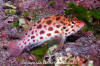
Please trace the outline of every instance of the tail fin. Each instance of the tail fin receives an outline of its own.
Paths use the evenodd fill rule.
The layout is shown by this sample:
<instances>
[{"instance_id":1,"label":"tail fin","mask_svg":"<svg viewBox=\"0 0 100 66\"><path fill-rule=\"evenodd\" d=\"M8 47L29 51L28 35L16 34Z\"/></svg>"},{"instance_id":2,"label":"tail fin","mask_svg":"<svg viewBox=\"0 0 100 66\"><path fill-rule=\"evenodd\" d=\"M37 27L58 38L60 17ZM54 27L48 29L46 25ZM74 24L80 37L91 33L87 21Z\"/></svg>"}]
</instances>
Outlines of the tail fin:
<instances>
[{"instance_id":1,"label":"tail fin","mask_svg":"<svg viewBox=\"0 0 100 66\"><path fill-rule=\"evenodd\" d=\"M16 57L20 55L21 54L23 50L22 49L18 47L17 43L19 43L17 41L13 41L7 45L8 56L12 56Z\"/></svg>"}]
</instances>

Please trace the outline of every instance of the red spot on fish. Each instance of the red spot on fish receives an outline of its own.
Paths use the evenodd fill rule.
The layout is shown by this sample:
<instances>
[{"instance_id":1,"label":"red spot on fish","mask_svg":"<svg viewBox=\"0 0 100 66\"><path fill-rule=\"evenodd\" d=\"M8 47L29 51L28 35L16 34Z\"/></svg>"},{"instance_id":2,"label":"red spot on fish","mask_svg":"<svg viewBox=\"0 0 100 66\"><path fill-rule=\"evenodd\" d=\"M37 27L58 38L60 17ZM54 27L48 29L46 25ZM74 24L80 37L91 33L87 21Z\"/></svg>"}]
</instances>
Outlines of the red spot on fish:
<instances>
[{"instance_id":1,"label":"red spot on fish","mask_svg":"<svg viewBox=\"0 0 100 66\"><path fill-rule=\"evenodd\" d=\"M37 32L37 30L34 31Z\"/></svg>"},{"instance_id":2,"label":"red spot on fish","mask_svg":"<svg viewBox=\"0 0 100 66\"><path fill-rule=\"evenodd\" d=\"M35 26L36 26L36 24L32 25Z\"/></svg>"},{"instance_id":3,"label":"red spot on fish","mask_svg":"<svg viewBox=\"0 0 100 66\"><path fill-rule=\"evenodd\" d=\"M27 36L27 33L26 34Z\"/></svg>"},{"instance_id":4,"label":"red spot on fish","mask_svg":"<svg viewBox=\"0 0 100 66\"><path fill-rule=\"evenodd\" d=\"M68 32L68 29L66 29L66 32Z\"/></svg>"},{"instance_id":5,"label":"red spot on fish","mask_svg":"<svg viewBox=\"0 0 100 66\"><path fill-rule=\"evenodd\" d=\"M49 27L48 30L51 31L53 30L53 27Z\"/></svg>"},{"instance_id":6,"label":"red spot on fish","mask_svg":"<svg viewBox=\"0 0 100 66\"><path fill-rule=\"evenodd\" d=\"M55 25L57 23L52 24Z\"/></svg>"},{"instance_id":7,"label":"red spot on fish","mask_svg":"<svg viewBox=\"0 0 100 66\"><path fill-rule=\"evenodd\" d=\"M70 34L70 32L67 33Z\"/></svg>"},{"instance_id":8,"label":"red spot on fish","mask_svg":"<svg viewBox=\"0 0 100 66\"><path fill-rule=\"evenodd\" d=\"M23 43L26 44L26 42Z\"/></svg>"},{"instance_id":9,"label":"red spot on fish","mask_svg":"<svg viewBox=\"0 0 100 66\"><path fill-rule=\"evenodd\" d=\"M35 42L35 40L32 41Z\"/></svg>"},{"instance_id":10,"label":"red spot on fish","mask_svg":"<svg viewBox=\"0 0 100 66\"><path fill-rule=\"evenodd\" d=\"M65 37L67 37L66 35Z\"/></svg>"},{"instance_id":11,"label":"red spot on fish","mask_svg":"<svg viewBox=\"0 0 100 66\"><path fill-rule=\"evenodd\" d=\"M60 17L57 17L56 20L60 20Z\"/></svg>"},{"instance_id":12,"label":"red spot on fish","mask_svg":"<svg viewBox=\"0 0 100 66\"><path fill-rule=\"evenodd\" d=\"M56 25L57 28L61 27L59 26L61 25Z\"/></svg>"},{"instance_id":13,"label":"red spot on fish","mask_svg":"<svg viewBox=\"0 0 100 66\"><path fill-rule=\"evenodd\" d=\"M24 44L24 41L23 42Z\"/></svg>"},{"instance_id":14,"label":"red spot on fish","mask_svg":"<svg viewBox=\"0 0 100 66\"><path fill-rule=\"evenodd\" d=\"M68 18L68 16L64 15L65 18Z\"/></svg>"},{"instance_id":15,"label":"red spot on fish","mask_svg":"<svg viewBox=\"0 0 100 66\"><path fill-rule=\"evenodd\" d=\"M42 30L41 29L40 34L44 34L45 32L46 31Z\"/></svg>"},{"instance_id":16,"label":"red spot on fish","mask_svg":"<svg viewBox=\"0 0 100 66\"><path fill-rule=\"evenodd\" d=\"M49 17L45 17L45 19L51 18Z\"/></svg>"},{"instance_id":17,"label":"red spot on fish","mask_svg":"<svg viewBox=\"0 0 100 66\"><path fill-rule=\"evenodd\" d=\"M63 27L63 29L66 29L66 27Z\"/></svg>"},{"instance_id":18,"label":"red spot on fish","mask_svg":"<svg viewBox=\"0 0 100 66\"><path fill-rule=\"evenodd\" d=\"M32 34L34 34L34 31L32 31Z\"/></svg>"},{"instance_id":19,"label":"red spot on fish","mask_svg":"<svg viewBox=\"0 0 100 66\"><path fill-rule=\"evenodd\" d=\"M70 27L73 28L73 25Z\"/></svg>"},{"instance_id":20,"label":"red spot on fish","mask_svg":"<svg viewBox=\"0 0 100 66\"><path fill-rule=\"evenodd\" d=\"M31 44L30 42L29 44Z\"/></svg>"},{"instance_id":21,"label":"red spot on fish","mask_svg":"<svg viewBox=\"0 0 100 66\"><path fill-rule=\"evenodd\" d=\"M57 31L56 29L55 33L59 33L58 29Z\"/></svg>"},{"instance_id":22,"label":"red spot on fish","mask_svg":"<svg viewBox=\"0 0 100 66\"><path fill-rule=\"evenodd\" d=\"M79 25L76 25L76 27L79 27Z\"/></svg>"},{"instance_id":23,"label":"red spot on fish","mask_svg":"<svg viewBox=\"0 0 100 66\"><path fill-rule=\"evenodd\" d=\"M40 37L40 39L43 39L43 37Z\"/></svg>"},{"instance_id":24,"label":"red spot on fish","mask_svg":"<svg viewBox=\"0 0 100 66\"><path fill-rule=\"evenodd\" d=\"M30 37L30 35L27 36Z\"/></svg>"},{"instance_id":25,"label":"red spot on fish","mask_svg":"<svg viewBox=\"0 0 100 66\"><path fill-rule=\"evenodd\" d=\"M20 47L23 48L23 45Z\"/></svg>"},{"instance_id":26,"label":"red spot on fish","mask_svg":"<svg viewBox=\"0 0 100 66\"><path fill-rule=\"evenodd\" d=\"M47 36L51 36L51 33L48 33Z\"/></svg>"},{"instance_id":27,"label":"red spot on fish","mask_svg":"<svg viewBox=\"0 0 100 66\"><path fill-rule=\"evenodd\" d=\"M61 21L59 22L62 24L65 22Z\"/></svg>"},{"instance_id":28,"label":"red spot on fish","mask_svg":"<svg viewBox=\"0 0 100 66\"><path fill-rule=\"evenodd\" d=\"M38 29L42 28L42 25L41 24L37 26Z\"/></svg>"},{"instance_id":29,"label":"red spot on fish","mask_svg":"<svg viewBox=\"0 0 100 66\"><path fill-rule=\"evenodd\" d=\"M32 30L32 26L31 28L28 30Z\"/></svg>"},{"instance_id":30,"label":"red spot on fish","mask_svg":"<svg viewBox=\"0 0 100 66\"><path fill-rule=\"evenodd\" d=\"M64 34L67 35L67 33Z\"/></svg>"},{"instance_id":31,"label":"red spot on fish","mask_svg":"<svg viewBox=\"0 0 100 66\"><path fill-rule=\"evenodd\" d=\"M71 24L68 24L69 27Z\"/></svg>"},{"instance_id":32,"label":"red spot on fish","mask_svg":"<svg viewBox=\"0 0 100 66\"><path fill-rule=\"evenodd\" d=\"M38 34L35 35L38 36Z\"/></svg>"},{"instance_id":33,"label":"red spot on fish","mask_svg":"<svg viewBox=\"0 0 100 66\"><path fill-rule=\"evenodd\" d=\"M56 36L55 34L55 38L58 38L57 34Z\"/></svg>"},{"instance_id":34,"label":"red spot on fish","mask_svg":"<svg viewBox=\"0 0 100 66\"><path fill-rule=\"evenodd\" d=\"M49 26L50 25L52 21L50 20L49 20L46 22Z\"/></svg>"},{"instance_id":35,"label":"red spot on fish","mask_svg":"<svg viewBox=\"0 0 100 66\"><path fill-rule=\"evenodd\" d=\"M18 44L21 45L21 43Z\"/></svg>"},{"instance_id":36,"label":"red spot on fish","mask_svg":"<svg viewBox=\"0 0 100 66\"><path fill-rule=\"evenodd\" d=\"M39 40L36 41L39 42Z\"/></svg>"},{"instance_id":37,"label":"red spot on fish","mask_svg":"<svg viewBox=\"0 0 100 66\"><path fill-rule=\"evenodd\" d=\"M76 32L74 31L76 30L72 29L73 32Z\"/></svg>"},{"instance_id":38,"label":"red spot on fish","mask_svg":"<svg viewBox=\"0 0 100 66\"><path fill-rule=\"evenodd\" d=\"M31 39L35 38L35 36L31 36Z\"/></svg>"},{"instance_id":39,"label":"red spot on fish","mask_svg":"<svg viewBox=\"0 0 100 66\"><path fill-rule=\"evenodd\" d=\"M25 35L22 37L25 38Z\"/></svg>"},{"instance_id":40,"label":"red spot on fish","mask_svg":"<svg viewBox=\"0 0 100 66\"><path fill-rule=\"evenodd\" d=\"M44 28L46 28L46 25L44 25Z\"/></svg>"},{"instance_id":41,"label":"red spot on fish","mask_svg":"<svg viewBox=\"0 0 100 66\"><path fill-rule=\"evenodd\" d=\"M30 41L30 39L27 40Z\"/></svg>"},{"instance_id":42,"label":"red spot on fish","mask_svg":"<svg viewBox=\"0 0 100 66\"><path fill-rule=\"evenodd\" d=\"M36 23L40 23L42 21L40 20Z\"/></svg>"}]
</instances>

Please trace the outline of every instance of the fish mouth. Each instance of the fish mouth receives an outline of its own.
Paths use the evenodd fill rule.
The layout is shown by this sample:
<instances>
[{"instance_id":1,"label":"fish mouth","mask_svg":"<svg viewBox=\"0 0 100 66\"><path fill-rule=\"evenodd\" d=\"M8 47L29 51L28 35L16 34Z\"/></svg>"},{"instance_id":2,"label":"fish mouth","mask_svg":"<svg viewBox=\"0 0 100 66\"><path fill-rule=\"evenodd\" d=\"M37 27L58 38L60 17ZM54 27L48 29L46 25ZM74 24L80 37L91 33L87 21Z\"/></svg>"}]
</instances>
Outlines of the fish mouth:
<instances>
[{"instance_id":1,"label":"fish mouth","mask_svg":"<svg viewBox=\"0 0 100 66\"><path fill-rule=\"evenodd\" d=\"M80 26L82 29L85 25L85 23L83 22L82 23L81 21Z\"/></svg>"}]
</instances>

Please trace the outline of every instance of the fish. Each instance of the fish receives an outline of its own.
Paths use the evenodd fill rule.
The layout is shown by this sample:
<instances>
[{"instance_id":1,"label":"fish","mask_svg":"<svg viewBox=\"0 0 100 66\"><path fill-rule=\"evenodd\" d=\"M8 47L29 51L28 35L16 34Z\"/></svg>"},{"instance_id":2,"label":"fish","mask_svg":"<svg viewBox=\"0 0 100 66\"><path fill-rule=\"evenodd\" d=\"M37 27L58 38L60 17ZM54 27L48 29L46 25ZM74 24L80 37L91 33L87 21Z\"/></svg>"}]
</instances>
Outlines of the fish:
<instances>
[{"instance_id":1,"label":"fish","mask_svg":"<svg viewBox=\"0 0 100 66\"><path fill-rule=\"evenodd\" d=\"M30 29L26 32L24 36L21 40L15 41L10 42L7 46L8 47L7 51L9 56L19 56L24 50L26 48L32 49L33 48L41 45L45 42L52 39L52 38L56 38L62 36L60 37L64 40L66 40L66 39L68 36L73 34L79 31L84 25L85 24L84 21L80 20L78 20L75 16L74 18L70 18L64 15L60 15L60 14L58 15L54 15L48 16L44 18L41 19L33 25L32 24L32 28L31 26Z\"/></svg>"}]
</instances>

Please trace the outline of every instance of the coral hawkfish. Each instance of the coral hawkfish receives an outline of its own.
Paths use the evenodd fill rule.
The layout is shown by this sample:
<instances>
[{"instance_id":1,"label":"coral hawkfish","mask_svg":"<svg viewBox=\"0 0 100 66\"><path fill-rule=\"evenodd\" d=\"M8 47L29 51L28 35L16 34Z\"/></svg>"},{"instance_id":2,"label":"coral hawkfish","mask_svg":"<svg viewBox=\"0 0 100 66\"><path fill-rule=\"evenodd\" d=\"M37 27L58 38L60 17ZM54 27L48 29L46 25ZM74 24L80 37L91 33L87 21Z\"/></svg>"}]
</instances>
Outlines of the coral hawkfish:
<instances>
[{"instance_id":1,"label":"coral hawkfish","mask_svg":"<svg viewBox=\"0 0 100 66\"><path fill-rule=\"evenodd\" d=\"M76 18L70 18L64 15L54 15L50 16L43 18L40 20L35 24L31 27L30 28L28 31L27 33L26 31L24 38L21 40L12 42L8 44L8 51L9 55L14 56L19 56L22 52L24 49L28 47L33 48L42 44L46 41L51 40L53 38L60 37L60 35L63 40L67 39L65 38L72 34L77 32L78 31L84 26L84 22L80 20L79 20Z\"/></svg>"}]
</instances>

